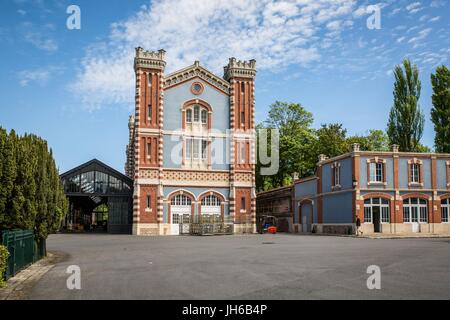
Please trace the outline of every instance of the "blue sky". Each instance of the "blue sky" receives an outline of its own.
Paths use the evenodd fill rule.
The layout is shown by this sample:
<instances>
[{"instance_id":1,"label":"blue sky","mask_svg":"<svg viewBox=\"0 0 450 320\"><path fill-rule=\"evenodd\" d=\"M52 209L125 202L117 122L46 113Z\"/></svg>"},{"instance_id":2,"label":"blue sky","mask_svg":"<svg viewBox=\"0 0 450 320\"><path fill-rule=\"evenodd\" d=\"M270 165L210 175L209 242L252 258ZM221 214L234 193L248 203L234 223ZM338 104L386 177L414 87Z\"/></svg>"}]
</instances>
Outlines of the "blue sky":
<instances>
[{"instance_id":1,"label":"blue sky","mask_svg":"<svg viewBox=\"0 0 450 320\"><path fill-rule=\"evenodd\" d=\"M36 133L49 141L61 172L96 157L122 172L125 159L125 146L128 142L127 119L133 111L134 100L132 59L135 47L140 46L150 50L164 48L167 52L167 72L171 72L200 60L201 64L220 75L229 57L257 60L256 105L258 123L265 119L269 105L276 100L298 102L314 114L316 128L322 123L341 122L351 134L363 134L370 129L385 129L389 110L392 104L393 67L407 57L419 66L422 83L421 106L427 118L423 142L432 148L434 134L429 114L431 103L430 73L441 63L449 66L450 48L450 5L448 0L422 1L387 1L381 2L346 0L252 1L210 1L203 3L191 0L142 1L130 0L65 1L61 0L6 0L0 2L0 126L22 133ZM66 9L72 3L81 8L81 30L68 30L66 26ZM366 11L367 5L378 5L381 9L381 29L367 29L366 21L371 14Z\"/></svg>"}]
</instances>

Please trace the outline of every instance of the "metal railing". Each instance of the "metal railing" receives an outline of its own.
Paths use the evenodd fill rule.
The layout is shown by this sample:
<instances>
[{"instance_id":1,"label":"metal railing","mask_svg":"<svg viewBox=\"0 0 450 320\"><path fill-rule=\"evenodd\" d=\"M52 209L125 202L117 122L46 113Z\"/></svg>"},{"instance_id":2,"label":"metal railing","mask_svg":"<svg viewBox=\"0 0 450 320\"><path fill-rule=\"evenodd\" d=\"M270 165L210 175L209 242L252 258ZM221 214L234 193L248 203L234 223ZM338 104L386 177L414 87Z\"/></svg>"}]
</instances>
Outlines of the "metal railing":
<instances>
[{"instance_id":1,"label":"metal railing","mask_svg":"<svg viewBox=\"0 0 450 320\"><path fill-rule=\"evenodd\" d=\"M233 230L234 225L233 220L229 217L222 217L219 215L209 215L205 214L203 215L195 216L193 217L189 215L184 215L182 221L180 225L180 234L201 235L218 235L233 234Z\"/></svg>"},{"instance_id":2,"label":"metal railing","mask_svg":"<svg viewBox=\"0 0 450 320\"><path fill-rule=\"evenodd\" d=\"M26 267L46 256L46 243L44 239L37 243L36 239L32 230L3 230L1 233L1 244L5 246L8 249L9 255L6 273L6 279L13 276Z\"/></svg>"}]
</instances>

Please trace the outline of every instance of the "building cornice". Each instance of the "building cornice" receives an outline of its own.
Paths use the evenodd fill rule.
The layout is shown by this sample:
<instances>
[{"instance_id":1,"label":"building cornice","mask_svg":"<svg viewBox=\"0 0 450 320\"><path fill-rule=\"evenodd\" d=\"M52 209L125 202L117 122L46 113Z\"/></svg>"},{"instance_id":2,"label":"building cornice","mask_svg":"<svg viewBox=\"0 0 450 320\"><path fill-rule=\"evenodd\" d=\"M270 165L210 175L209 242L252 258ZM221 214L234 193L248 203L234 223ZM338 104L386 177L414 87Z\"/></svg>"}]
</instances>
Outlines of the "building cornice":
<instances>
[{"instance_id":1,"label":"building cornice","mask_svg":"<svg viewBox=\"0 0 450 320\"><path fill-rule=\"evenodd\" d=\"M222 78L217 76L208 70L201 66L197 60L193 65L190 66L167 75L164 78L164 89L167 89L181 83L195 78L199 78L227 94L229 94L230 84L229 82Z\"/></svg>"}]
</instances>

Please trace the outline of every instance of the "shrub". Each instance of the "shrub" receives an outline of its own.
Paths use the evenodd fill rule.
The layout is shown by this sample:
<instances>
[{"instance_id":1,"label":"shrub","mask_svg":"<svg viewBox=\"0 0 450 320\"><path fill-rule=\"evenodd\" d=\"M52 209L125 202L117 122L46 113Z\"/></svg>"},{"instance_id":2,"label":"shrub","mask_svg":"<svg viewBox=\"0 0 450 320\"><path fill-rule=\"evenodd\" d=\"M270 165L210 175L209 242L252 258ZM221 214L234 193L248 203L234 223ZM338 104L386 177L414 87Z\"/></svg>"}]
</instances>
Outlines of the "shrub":
<instances>
[{"instance_id":1,"label":"shrub","mask_svg":"<svg viewBox=\"0 0 450 320\"><path fill-rule=\"evenodd\" d=\"M0 245L0 288L4 287L5 285L5 280L4 282L8 261L9 253L6 247L2 245Z\"/></svg>"}]
</instances>

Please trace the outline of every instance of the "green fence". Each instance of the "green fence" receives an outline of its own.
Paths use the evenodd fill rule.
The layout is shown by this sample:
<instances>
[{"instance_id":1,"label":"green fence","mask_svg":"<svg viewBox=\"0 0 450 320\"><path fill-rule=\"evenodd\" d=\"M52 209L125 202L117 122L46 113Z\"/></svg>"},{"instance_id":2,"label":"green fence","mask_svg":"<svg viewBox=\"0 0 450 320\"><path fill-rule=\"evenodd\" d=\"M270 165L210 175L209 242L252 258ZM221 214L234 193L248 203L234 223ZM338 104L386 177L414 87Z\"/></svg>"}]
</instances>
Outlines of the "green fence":
<instances>
[{"instance_id":1,"label":"green fence","mask_svg":"<svg viewBox=\"0 0 450 320\"><path fill-rule=\"evenodd\" d=\"M37 243L36 239L32 230L9 230L5 231L1 231L1 244L7 247L10 254L8 260L8 264L6 272L6 279L13 276L29 265L39 260L46 255L46 244L44 239Z\"/></svg>"}]
</instances>

